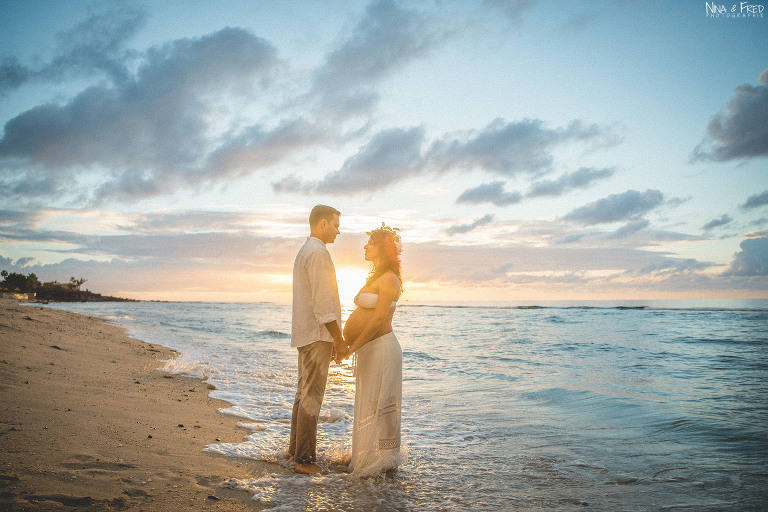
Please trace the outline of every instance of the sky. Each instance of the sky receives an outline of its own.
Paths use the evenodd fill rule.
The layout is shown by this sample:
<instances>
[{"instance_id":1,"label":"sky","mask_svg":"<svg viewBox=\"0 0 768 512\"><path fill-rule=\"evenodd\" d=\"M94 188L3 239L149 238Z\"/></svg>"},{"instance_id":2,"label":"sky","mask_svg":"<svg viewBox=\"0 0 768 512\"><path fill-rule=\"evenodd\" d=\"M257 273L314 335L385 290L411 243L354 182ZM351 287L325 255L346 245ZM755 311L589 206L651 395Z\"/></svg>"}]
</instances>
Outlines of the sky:
<instances>
[{"instance_id":1,"label":"sky","mask_svg":"<svg viewBox=\"0 0 768 512\"><path fill-rule=\"evenodd\" d=\"M147 300L290 301L293 258L308 235L308 213L315 204L330 204L341 211L341 234L330 248L343 301L348 304L369 272L363 254L367 231L384 223L400 229L403 245L404 300L414 302L768 298L768 2L495 0L373 1L195 0L152 2L5 0L0 8L0 266L10 272L35 273L42 282L86 278L85 288L98 293Z\"/></svg>"}]
</instances>

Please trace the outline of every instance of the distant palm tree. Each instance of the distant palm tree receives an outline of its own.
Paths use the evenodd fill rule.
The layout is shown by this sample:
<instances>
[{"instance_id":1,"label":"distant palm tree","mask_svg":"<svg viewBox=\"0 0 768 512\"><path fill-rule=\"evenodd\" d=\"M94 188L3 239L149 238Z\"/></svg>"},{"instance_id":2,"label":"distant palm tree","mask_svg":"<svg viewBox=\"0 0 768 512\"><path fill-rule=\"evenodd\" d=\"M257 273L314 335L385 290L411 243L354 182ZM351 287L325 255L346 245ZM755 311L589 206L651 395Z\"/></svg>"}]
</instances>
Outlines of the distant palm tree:
<instances>
[{"instance_id":1,"label":"distant palm tree","mask_svg":"<svg viewBox=\"0 0 768 512\"><path fill-rule=\"evenodd\" d=\"M80 289L81 285L85 283L87 281L81 277L79 280L78 280L71 276L70 283L75 290L80 291Z\"/></svg>"}]
</instances>

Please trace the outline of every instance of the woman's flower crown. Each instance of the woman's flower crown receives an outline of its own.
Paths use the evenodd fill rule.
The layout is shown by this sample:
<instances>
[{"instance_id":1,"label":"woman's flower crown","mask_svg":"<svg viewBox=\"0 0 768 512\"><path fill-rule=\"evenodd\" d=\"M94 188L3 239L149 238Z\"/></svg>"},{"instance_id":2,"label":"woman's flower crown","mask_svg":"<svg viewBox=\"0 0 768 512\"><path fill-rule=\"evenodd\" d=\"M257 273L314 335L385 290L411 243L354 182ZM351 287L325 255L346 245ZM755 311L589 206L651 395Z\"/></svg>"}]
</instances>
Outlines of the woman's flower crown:
<instances>
[{"instance_id":1,"label":"woman's flower crown","mask_svg":"<svg viewBox=\"0 0 768 512\"><path fill-rule=\"evenodd\" d=\"M399 233L398 235L399 228L387 226L383 221L381 227L371 231L365 233L370 237L375 231L379 231L384 232L391 235L395 245L400 252L402 249L402 244L401 239Z\"/></svg>"}]
</instances>

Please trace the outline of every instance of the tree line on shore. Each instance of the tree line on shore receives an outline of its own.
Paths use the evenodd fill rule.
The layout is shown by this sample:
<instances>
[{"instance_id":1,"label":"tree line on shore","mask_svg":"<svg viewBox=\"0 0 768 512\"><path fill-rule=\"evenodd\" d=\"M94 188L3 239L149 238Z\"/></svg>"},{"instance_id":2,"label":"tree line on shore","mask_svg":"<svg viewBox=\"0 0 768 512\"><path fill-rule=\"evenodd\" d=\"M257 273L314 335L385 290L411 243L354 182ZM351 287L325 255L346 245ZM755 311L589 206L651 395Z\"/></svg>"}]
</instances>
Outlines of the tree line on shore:
<instances>
[{"instance_id":1,"label":"tree line on shore","mask_svg":"<svg viewBox=\"0 0 768 512\"><path fill-rule=\"evenodd\" d=\"M132 299L125 299L98 294L87 290L81 290L82 285L87 281L82 278L78 279L71 277L68 283L60 283L56 281L41 283L36 275L32 273L25 275L18 273L12 273L2 270L1 274L4 280L0 284L0 291L9 293L34 294L35 299L39 301L68 302L107 301L128 301Z\"/></svg>"}]
</instances>

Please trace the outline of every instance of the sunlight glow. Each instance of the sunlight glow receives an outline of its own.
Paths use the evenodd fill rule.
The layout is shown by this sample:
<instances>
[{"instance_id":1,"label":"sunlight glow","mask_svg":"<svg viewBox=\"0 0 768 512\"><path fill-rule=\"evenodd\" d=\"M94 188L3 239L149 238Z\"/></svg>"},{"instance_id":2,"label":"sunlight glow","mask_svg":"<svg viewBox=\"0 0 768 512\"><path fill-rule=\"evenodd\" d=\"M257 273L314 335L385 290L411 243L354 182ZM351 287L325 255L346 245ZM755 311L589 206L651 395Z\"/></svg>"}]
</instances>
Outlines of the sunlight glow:
<instances>
[{"instance_id":1,"label":"sunlight glow","mask_svg":"<svg viewBox=\"0 0 768 512\"><path fill-rule=\"evenodd\" d=\"M354 307L354 298L359 290L363 287L368 274L367 270L359 267L341 267L336 269L338 287L341 304L343 309L350 310Z\"/></svg>"}]
</instances>

